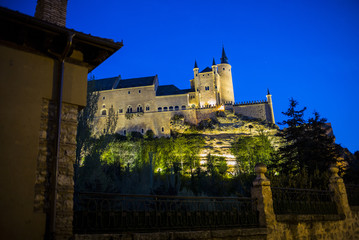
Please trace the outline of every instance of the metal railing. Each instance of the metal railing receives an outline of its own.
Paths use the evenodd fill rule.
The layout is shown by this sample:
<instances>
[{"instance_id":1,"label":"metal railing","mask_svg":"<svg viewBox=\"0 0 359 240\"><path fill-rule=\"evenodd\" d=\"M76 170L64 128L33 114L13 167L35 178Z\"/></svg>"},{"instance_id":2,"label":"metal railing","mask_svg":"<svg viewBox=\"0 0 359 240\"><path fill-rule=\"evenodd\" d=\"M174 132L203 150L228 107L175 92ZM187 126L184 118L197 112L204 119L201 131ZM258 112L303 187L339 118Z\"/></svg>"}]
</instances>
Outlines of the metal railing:
<instances>
[{"instance_id":1,"label":"metal railing","mask_svg":"<svg viewBox=\"0 0 359 240\"><path fill-rule=\"evenodd\" d=\"M134 231L153 231L175 229L200 229L246 227L258 227L258 213L253 209L256 209L255 204L251 198L209 197L188 197L166 196L138 195L129 195L98 193L75 193L74 220L74 233L112 233Z\"/></svg>"},{"instance_id":2,"label":"metal railing","mask_svg":"<svg viewBox=\"0 0 359 240\"><path fill-rule=\"evenodd\" d=\"M284 188L272 187L272 192L274 212L278 215L285 214L324 214L337 214L337 208L335 203L333 200L333 192L324 190L301 189L289 188Z\"/></svg>"},{"instance_id":3,"label":"metal railing","mask_svg":"<svg viewBox=\"0 0 359 240\"><path fill-rule=\"evenodd\" d=\"M348 200L348 202L350 206L359 206L359 185L347 184L346 185L346 189Z\"/></svg>"}]
</instances>

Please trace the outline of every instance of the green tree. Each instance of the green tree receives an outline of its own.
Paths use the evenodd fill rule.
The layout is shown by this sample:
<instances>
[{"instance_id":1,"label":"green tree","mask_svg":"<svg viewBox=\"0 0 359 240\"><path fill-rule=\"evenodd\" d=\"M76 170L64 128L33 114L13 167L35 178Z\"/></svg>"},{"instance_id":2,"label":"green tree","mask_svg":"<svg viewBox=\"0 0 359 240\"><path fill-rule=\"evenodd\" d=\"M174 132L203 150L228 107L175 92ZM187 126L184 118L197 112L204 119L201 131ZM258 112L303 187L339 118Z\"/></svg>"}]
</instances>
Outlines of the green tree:
<instances>
[{"instance_id":1,"label":"green tree","mask_svg":"<svg viewBox=\"0 0 359 240\"><path fill-rule=\"evenodd\" d=\"M81 160L84 156L84 152L88 151L91 145L91 136L93 132L94 120L95 115L98 109L98 105L99 93L95 91L92 86L88 86L87 93L87 102L85 108L80 111L77 118L78 122L77 132L76 139L77 143L76 150L76 165L79 166L81 162ZM91 77L91 80L94 80L94 77Z\"/></svg>"},{"instance_id":2,"label":"green tree","mask_svg":"<svg viewBox=\"0 0 359 240\"><path fill-rule=\"evenodd\" d=\"M236 158L239 172L244 173L253 173L255 165L260 162L269 165L271 164L276 155L276 152L270 141L269 137L262 131L258 136L240 136L237 141L232 144L231 152L236 156Z\"/></svg>"},{"instance_id":3,"label":"green tree","mask_svg":"<svg viewBox=\"0 0 359 240\"><path fill-rule=\"evenodd\" d=\"M115 133L115 132L117 125L118 118L118 114L114 109L112 104L109 110L107 118L106 119L105 134L111 134Z\"/></svg>"}]
</instances>

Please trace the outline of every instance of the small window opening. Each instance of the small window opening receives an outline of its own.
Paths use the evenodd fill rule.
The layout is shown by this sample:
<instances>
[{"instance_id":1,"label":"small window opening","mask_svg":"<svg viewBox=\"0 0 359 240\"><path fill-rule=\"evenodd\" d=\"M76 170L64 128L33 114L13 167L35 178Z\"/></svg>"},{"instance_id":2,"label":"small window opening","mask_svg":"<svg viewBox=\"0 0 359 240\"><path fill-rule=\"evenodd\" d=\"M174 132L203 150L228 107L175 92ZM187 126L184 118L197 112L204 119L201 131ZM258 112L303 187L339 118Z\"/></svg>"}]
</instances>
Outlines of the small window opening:
<instances>
[{"instance_id":1,"label":"small window opening","mask_svg":"<svg viewBox=\"0 0 359 240\"><path fill-rule=\"evenodd\" d=\"M162 111L162 107L159 107L158 110L160 113Z\"/></svg>"},{"instance_id":2,"label":"small window opening","mask_svg":"<svg viewBox=\"0 0 359 240\"><path fill-rule=\"evenodd\" d=\"M163 133L164 131L164 127L163 126L161 130L162 130Z\"/></svg>"},{"instance_id":3,"label":"small window opening","mask_svg":"<svg viewBox=\"0 0 359 240\"><path fill-rule=\"evenodd\" d=\"M128 94L130 94L130 91L128 91Z\"/></svg>"},{"instance_id":4,"label":"small window opening","mask_svg":"<svg viewBox=\"0 0 359 240\"><path fill-rule=\"evenodd\" d=\"M168 111L168 108L166 107L163 108L164 111Z\"/></svg>"},{"instance_id":5,"label":"small window opening","mask_svg":"<svg viewBox=\"0 0 359 240\"><path fill-rule=\"evenodd\" d=\"M182 105L181 109L184 110L186 109L186 106L184 105Z\"/></svg>"},{"instance_id":6,"label":"small window opening","mask_svg":"<svg viewBox=\"0 0 359 240\"><path fill-rule=\"evenodd\" d=\"M107 111L106 110L102 110L101 115L106 116L107 115Z\"/></svg>"},{"instance_id":7,"label":"small window opening","mask_svg":"<svg viewBox=\"0 0 359 240\"><path fill-rule=\"evenodd\" d=\"M178 111L179 110L179 106L175 106L175 111Z\"/></svg>"},{"instance_id":8,"label":"small window opening","mask_svg":"<svg viewBox=\"0 0 359 240\"><path fill-rule=\"evenodd\" d=\"M170 106L169 109L169 111L173 111L173 106Z\"/></svg>"}]
</instances>

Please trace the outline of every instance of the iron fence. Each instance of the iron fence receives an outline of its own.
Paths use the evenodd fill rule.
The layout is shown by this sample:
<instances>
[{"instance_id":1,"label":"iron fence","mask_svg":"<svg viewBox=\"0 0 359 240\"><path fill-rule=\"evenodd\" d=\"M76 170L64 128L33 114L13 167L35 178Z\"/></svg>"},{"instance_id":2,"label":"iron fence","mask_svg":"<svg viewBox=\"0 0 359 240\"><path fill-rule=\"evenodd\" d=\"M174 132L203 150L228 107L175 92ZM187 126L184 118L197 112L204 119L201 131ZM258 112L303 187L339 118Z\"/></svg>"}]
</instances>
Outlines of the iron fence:
<instances>
[{"instance_id":1,"label":"iron fence","mask_svg":"<svg viewBox=\"0 0 359 240\"><path fill-rule=\"evenodd\" d=\"M333 200L333 192L324 190L301 189L289 188L284 188L272 187L273 205L275 213L279 215L284 214L337 214L337 208L335 203Z\"/></svg>"},{"instance_id":2,"label":"iron fence","mask_svg":"<svg viewBox=\"0 0 359 240\"><path fill-rule=\"evenodd\" d=\"M74 229L75 233L110 233L134 231L153 231L173 229L184 229L189 230L203 228L209 229L214 228L253 227L258 227L258 214L255 210L255 204L252 199L248 198L212 197L188 197L166 196L142 195L129 195L98 193L76 193L74 199L75 199L74 214Z\"/></svg>"},{"instance_id":3,"label":"iron fence","mask_svg":"<svg viewBox=\"0 0 359 240\"><path fill-rule=\"evenodd\" d=\"M347 184L346 185L346 189L348 200L348 202L350 206L359 206L359 185Z\"/></svg>"}]
</instances>

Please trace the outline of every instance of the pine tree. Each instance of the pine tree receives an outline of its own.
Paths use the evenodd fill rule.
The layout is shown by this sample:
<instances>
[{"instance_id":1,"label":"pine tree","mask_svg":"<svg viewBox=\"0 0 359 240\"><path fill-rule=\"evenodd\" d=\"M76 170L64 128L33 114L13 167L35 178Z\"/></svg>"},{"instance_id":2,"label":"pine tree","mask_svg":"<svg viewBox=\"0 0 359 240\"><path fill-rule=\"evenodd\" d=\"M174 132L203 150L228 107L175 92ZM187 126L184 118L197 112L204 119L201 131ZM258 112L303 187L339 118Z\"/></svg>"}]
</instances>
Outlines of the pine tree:
<instances>
[{"instance_id":1,"label":"pine tree","mask_svg":"<svg viewBox=\"0 0 359 240\"><path fill-rule=\"evenodd\" d=\"M309 174L313 174L315 170L326 171L329 164L337 161L338 157L337 147L334 143L334 137L328 135L327 132L328 126L325 118L321 118L318 112L314 112L314 117L309 118L307 122L304 118L305 106L302 110L297 110L298 102L293 99L290 99L290 105L288 110L282 113L289 118L280 123L280 125L284 125L288 127L283 130L279 134L284 140L283 146L279 150L280 157L276 164L280 172L296 174L305 171Z\"/></svg>"}]
</instances>

